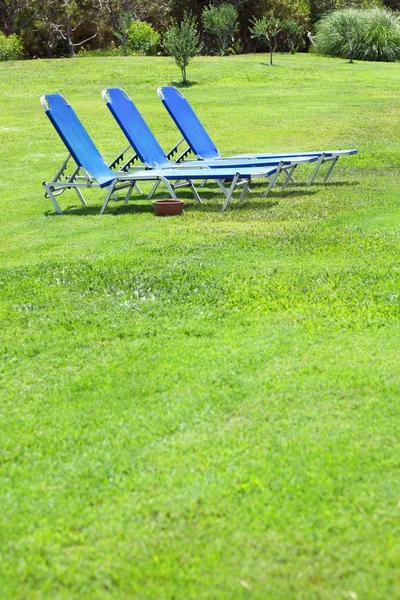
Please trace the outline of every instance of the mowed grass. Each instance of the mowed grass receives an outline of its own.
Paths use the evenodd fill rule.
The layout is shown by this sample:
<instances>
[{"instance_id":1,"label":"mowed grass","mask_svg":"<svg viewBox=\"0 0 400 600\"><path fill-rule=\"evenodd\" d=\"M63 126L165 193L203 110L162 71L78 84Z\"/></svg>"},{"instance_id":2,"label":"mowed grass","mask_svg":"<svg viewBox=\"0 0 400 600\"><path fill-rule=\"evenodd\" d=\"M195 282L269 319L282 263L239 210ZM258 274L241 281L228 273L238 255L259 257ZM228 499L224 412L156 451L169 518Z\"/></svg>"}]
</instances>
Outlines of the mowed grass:
<instances>
[{"instance_id":1,"label":"mowed grass","mask_svg":"<svg viewBox=\"0 0 400 600\"><path fill-rule=\"evenodd\" d=\"M267 68L264 55L195 59L187 72L193 85L183 90L223 153L359 147L360 155L340 161L329 183L303 187L311 168L297 169L298 183L263 200L259 184L243 205L236 201L221 215L221 195L213 185L202 191L205 206L199 207L185 190L179 193L188 202L182 218L155 219L150 203L142 198L125 208L113 200L105 216L98 216L104 193L88 192L89 210L82 210L72 191L59 199L67 214L57 217L40 184L54 175L66 152L39 104L40 94L60 91L67 97L108 161L126 144L99 96L102 87L119 85L131 95L166 150L179 136L157 97L155 88L179 79L173 60L162 58L116 58L0 63L1 323L1 373L0 598L8 599L76 598L322 600L376 600L400 598L399 476L400 458L399 348L400 64L348 63L304 55L276 57L277 67Z\"/></svg>"}]
</instances>

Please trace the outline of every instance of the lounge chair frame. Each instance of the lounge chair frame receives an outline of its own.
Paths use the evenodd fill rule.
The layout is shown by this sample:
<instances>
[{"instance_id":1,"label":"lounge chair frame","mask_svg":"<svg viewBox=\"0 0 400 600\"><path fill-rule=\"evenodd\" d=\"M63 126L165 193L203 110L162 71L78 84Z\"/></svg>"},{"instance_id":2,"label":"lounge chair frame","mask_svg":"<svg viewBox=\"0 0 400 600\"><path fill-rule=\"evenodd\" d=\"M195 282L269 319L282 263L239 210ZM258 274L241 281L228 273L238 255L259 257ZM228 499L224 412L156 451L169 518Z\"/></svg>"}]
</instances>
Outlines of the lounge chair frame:
<instances>
[{"instance_id":1,"label":"lounge chair frame","mask_svg":"<svg viewBox=\"0 0 400 600\"><path fill-rule=\"evenodd\" d=\"M68 163L72 157L70 153L65 160L53 179L49 182L42 182L45 189L45 197L50 199L58 215L63 213L55 197L60 195L68 189L74 189L82 205L87 207L87 203L81 190L90 188L97 189L102 189L102 186L82 167L76 166L72 174L66 177L66 181L62 181ZM129 200L134 189L141 193L141 191L137 183L138 180L145 181L156 181L158 186L162 181L165 185L172 199L177 199L173 185L164 177L158 174L145 175L138 173L137 177L132 178L133 173L129 173L129 180L124 181L123 176L115 179L107 188L107 193L100 214L103 214L111 197L113 197L117 191L128 188L127 193L124 199L124 205L128 204ZM200 198L193 184L191 185L195 198L201 202Z\"/></svg>"},{"instance_id":2,"label":"lounge chair frame","mask_svg":"<svg viewBox=\"0 0 400 600\"><path fill-rule=\"evenodd\" d=\"M207 161L197 160L185 162L184 160L188 154L192 152L190 146L182 152L178 152L181 140L166 155L135 105L127 93L120 88L106 88L101 91L102 98L119 126L128 140L128 144L111 164L115 168L123 164L122 169L129 172L137 160L141 160L147 168L160 170L175 168L180 170L197 168L209 168L211 173L217 169L235 169L239 172L250 167L264 169L272 166L277 167L279 174L282 170L286 176L282 189L284 189L289 181L294 181L293 172L297 165L301 163L314 162L318 158L310 156L305 158L287 156L280 160L275 158L260 160L246 155L243 159L236 157L229 161L211 160ZM224 186L220 179L214 179L221 190L229 198L229 190ZM267 187L266 194L270 191L271 187L277 187L277 176ZM148 196L150 200L160 182L156 182ZM121 111L117 104L122 101L126 105L125 111ZM187 181L175 183L175 188L188 185ZM169 159L178 153L178 156L172 164ZM203 179L202 188L207 183L207 179ZM251 191L247 185L245 191ZM127 152L131 153L127 160ZM210 181L214 178L210 176Z\"/></svg>"},{"instance_id":3,"label":"lounge chair frame","mask_svg":"<svg viewBox=\"0 0 400 600\"><path fill-rule=\"evenodd\" d=\"M353 155L359 152L355 149L350 150L337 150L321 152L319 151L315 153L311 152L301 152L290 154L275 154L271 153L259 154L242 154L226 157L225 156L215 157L215 161L219 160L241 158L267 158L269 157L284 158L284 156L309 156L314 155L318 157L317 162L313 171L307 182L307 187L311 186L315 179L321 167L324 163L331 163L323 179L323 182L328 181L339 158L343 156ZM161 101L166 108L168 113L182 134L185 134L180 128L174 116L166 103L163 88L159 86L157 93ZM189 145L183 153L185 155L188 151L192 151L194 155L200 158L193 149L186 138L182 137L174 148L185 142ZM187 101L180 89L174 88L177 95ZM292 173L285 185L290 181L295 183Z\"/></svg>"},{"instance_id":4,"label":"lounge chair frame","mask_svg":"<svg viewBox=\"0 0 400 600\"><path fill-rule=\"evenodd\" d=\"M129 173L129 180L124 181L123 177L117 178L107 187L107 194L99 214L104 213L110 200L117 191L128 188L123 205L127 205L134 189L140 193L140 189L137 185L138 181L154 181L155 183L147 198L152 198L160 183L164 183L172 199L178 199L174 190L184 184L173 185L165 176L148 170L144 175L143 171L136 173ZM80 189L104 189L82 167L76 167L73 176L68 177L67 181L60 181L59 170L56 176L52 181L43 183L45 190L45 197L50 199L57 213L64 214L55 198L68 189L74 189L82 205L87 207L87 203ZM210 180L214 178L225 197L220 213L225 211L236 189L243 186L239 201L243 201L249 188L250 179L242 177L240 173L236 173L233 178L230 187L226 188L220 180L215 178L215 174L210 168L205 168L211 172L206 175ZM284 165L278 165L273 174L261 173L254 173L251 178L269 178L269 183L263 195L267 197ZM188 179L184 185L189 185L196 200L200 203L203 203L192 180ZM177 181L181 181L182 175L177 176ZM68 157L62 165L66 165L70 157ZM82 176L77 175L81 170Z\"/></svg>"},{"instance_id":5,"label":"lounge chair frame","mask_svg":"<svg viewBox=\"0 0 400 600\"><path fill-rule=\"evenodd\" d=\"M317 157L317 161L313 170L307 182L307 187L310 187L314 181L322 165L329 162L333 163L329 167L323 178L323 182L326 183L330 177L335 166L340 157L348 154L340 150L335 153L335 151L327 155L323 152ZM168 153L167 156L169 158L175 155L178 151L179 146L186 143L186 147L174 162L178 164L185 160L189 155L194 153L191 147L187 144L185 139L182 137ZM283 170L287 177L282 185L282 189L283 191L289 182L296 183L296 180L293 176L293 171L299 165L294 165L293 168L284 167ZM251 158L256 159L257 157L252 154L240 154L228 157L215 158L216 161L225 159L226 158L232 159L237 158ZM129 145L125 150L132 149ZM202 185L203 186L207 182L203 182Z\"/></svg>"},{"instance_id":6,"label":"lounge chair frame","mask_svg":"<svg viewBox=\"0 0 400 600\"><path fill-rule=\"evenodd\" d=\"M63 213L56 199L60 195L67 189L74 189L82 205L88 206L81 190L91 188L107 189L107 193L99 214L104 213L110 199L115 196L116 191L127 189L123 204L127 204L135 187L140 193L140 189L137 184L140 181L155 181L153 188L163 182L173 199L177 199L175 191L175 187L180 187L184 178L184 185L189 185L197 201L201 202L200 198L192 179L205 179L216 180L225 197L221 211L225 210L229 203L236 188L243 186L240 199L244 199L251 178L266 178L270 180L266 191L266 195L274 184L281 169L281 165L268 169L256 169L252 168L244 170L245 174L232 170L221 169L213 170L207 166L194 168L187 166L188 178L183 177L185 168L181 168L175 175L174 169L159 170L155 169L130 171L126 172L114 172L116 178L111 180L106 179L102 184L81 165L77 163L70 152L51 181L43 183L45 190L45 196L49 197L58 215ZM46 113L51 109L46 96L42 96L40 101ZM220 179L232 179L229 189L225 188ZM71 158L76 163L71 173L66 175ZM61 95L57 95L65 104L69 106L65 98ZM103 163L105 167L113 174L111 170ZM90 140L88 133L83 130ZM170 182L175 180L175 185ZM60 136L58 129L53 123Z\"/></svg>"}]
</instances>

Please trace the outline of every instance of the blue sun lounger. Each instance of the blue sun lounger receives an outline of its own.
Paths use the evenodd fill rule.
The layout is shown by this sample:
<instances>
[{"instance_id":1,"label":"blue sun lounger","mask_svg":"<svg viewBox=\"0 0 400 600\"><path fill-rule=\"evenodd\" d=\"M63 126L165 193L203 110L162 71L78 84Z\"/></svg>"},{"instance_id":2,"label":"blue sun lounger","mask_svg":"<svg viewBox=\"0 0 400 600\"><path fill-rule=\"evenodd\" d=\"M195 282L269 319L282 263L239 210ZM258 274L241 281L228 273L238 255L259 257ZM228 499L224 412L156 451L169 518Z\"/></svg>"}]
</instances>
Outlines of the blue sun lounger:
<instances>
[{"instance_id":1,"label":"blue sun lounger","mask_svg":"<svg viewBox=\"0 0 400 600\"><path fill-rule=\"evenodd\" d=\"M174 152L182 141L186 141L190 149L199 159L206 160L216 160L223 159L217 149L204 127L186 99L180 91L173 86L159 87L157 92L163 104L184 138L173 149ZM257 153L253 155L244 154L228 158L251 157L261 160L266 159L279 159L283 160L287 157L310 157L317 156L317 162L314 170L307 184L311 185L317 174L321 165L326 162L332 162L325 176L324 181L326 182L331 174L336 163L340 157L357 154L358 149L351 149L349 150L333 150L309 152L298 152L289 154ZM182 156L187 155L188 151L185 151Z\"/></svg>"},{"instance_id":2,"label":"blue sun lounger","mask_svg":"<svg viewBox=\"0 0 400 600\"><path fill-rule=\"evenodd\" d=\"M312 155L305 157L292 157L288 155L282 158L274 158L259 159L252 157L236 158L221 160L200 160L171 163L130 97L120 88L108 88L102 91L102 96L111 113L124 133L129 143L128 147L113 161L112 166L119 166L124 156L130 150L135 152L123 166L123 170L128 170L138 158L148 169L168 169L172 168L181 169L196 168L207 166L213 170L222 168L247 169L251 167L259 168L276 166L277 170L266 191L266 195L275 183L277 175L282 171L286 172L286 177L283 188L292 176L293 169L299 164L317 161L318 157ZM224 192L224 187L221 181L217 180L219 186Z\"/></svg>"},{"instance_id":3,"label":"blue sun lounger","mask_svg":"<svg viewBox=\"0 0 400 600\"><path fill-rule=\"evenodd\" d=\"M50 198L57 213L62 214L61 209L55 197L70 189L74 189L83 205L87 206L81 188L104 188L107 192L100 214L104 212L111 197L115 197L115 191L128 188L124 201L126 205L138 181L145 181L164 182L172 198L176 199L174 185L170 183L184 179L189 182L196 199L200 200L192 180L202 180L209 179L214 180L227 179L231 180L231 184L225 195L225 199L222 210L226 208L236 188L242 184L241 200L245 196L250 180L254 178L268 178L276 173L277 167L266 169L247 168L240 171L236 169L187 168L183 174L175 169L154 169L150 170L142 169L129 173L115 172L107 165L72 108L60 93L41 96L41 103L49 119L67 148L69 153L53 180L43 184L46 191L45 196ZM76 164L71 174L67 174L68 162L72 158Z\"/></svg>"}]
</instances>

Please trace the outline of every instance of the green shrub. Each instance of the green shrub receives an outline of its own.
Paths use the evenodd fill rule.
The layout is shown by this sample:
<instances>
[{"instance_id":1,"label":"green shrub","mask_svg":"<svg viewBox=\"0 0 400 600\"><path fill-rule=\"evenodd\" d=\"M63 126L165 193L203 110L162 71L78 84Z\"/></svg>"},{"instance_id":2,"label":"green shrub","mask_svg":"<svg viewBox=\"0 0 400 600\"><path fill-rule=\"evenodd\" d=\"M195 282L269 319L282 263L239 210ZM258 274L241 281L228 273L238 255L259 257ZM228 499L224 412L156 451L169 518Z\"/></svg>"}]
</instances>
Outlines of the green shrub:
<instances>
[{"instance_id":1,"label":"green shrub","mask_svg":"<svg viewBox=\"0 0 400 600\"><path fill-rule=\"evenodd\" d=\"M153 27L148 23L136 20L131 23L128 33L128 38L127 47L129 53L148 55L155 55L157 52L161 37L159 33L153 29Z\"/></svg>"},{"instance_id":2,"label":"green shrub","mask_svg":"<svg viewBox=\"0 0 400 600\"><path fill-rule=\"evenodd\" d=\"M8 36L1 32L0 33L0 61L17 60L23 58L23 48L22 43L19 37L15 34Z\"/></svg>"},{"instance_id":3,"label":"green shrub","mask_svg":"<svg viewBox=\"0 0 400 600\"><path fill-rule=\"evenodd\" d=\"M382 8L373 8L371 9L347 9L333 12L323 18L317 23L314 49L317 53L344 58L348 58L351 63L353 59L376 61L393 62L400 59L400 20L392 11Z\"/></svg>"},{"instance_id":4,"label":"green shrub","mask_svg":"<svg viewBox=\"0 0 400 600\"><path fill-rule=\"evenodd\" d=\"M112 43L108 48L102 49L100 48L88 51L83 48L82 47L77 55L79 58L85 57L99 57L118 56L122 55L121 49L116 47Z\"/></svg>"},{"instance_id":5,"label":"green shrub","mask_svg":"<svg viewBox=\"0 0 400 600\"><path fill-rule=\"evenodd\" d=\"M298 48L302 38L304 34L304 27L294 19L290 18L282 23L282 31L284 35L286 44L291 54L294 54Z\"/></svg>"}]
</instances>

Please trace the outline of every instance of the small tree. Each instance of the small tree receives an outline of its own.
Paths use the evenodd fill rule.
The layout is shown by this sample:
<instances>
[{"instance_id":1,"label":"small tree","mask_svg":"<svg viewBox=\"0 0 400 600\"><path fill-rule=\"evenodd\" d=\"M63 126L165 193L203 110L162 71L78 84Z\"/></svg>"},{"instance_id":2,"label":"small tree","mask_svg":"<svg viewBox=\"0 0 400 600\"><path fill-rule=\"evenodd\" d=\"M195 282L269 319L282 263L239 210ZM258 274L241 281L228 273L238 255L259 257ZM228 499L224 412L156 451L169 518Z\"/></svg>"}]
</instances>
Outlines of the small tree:
<instances>
[{"instance_id":1,"label":"small tree","mask_svg":"<svg viewBox=\"0 0 400 600\"><path fill-rule=\"evenodd\" d=\"M183 83L187 81L186 73L186 69L191 59L201 50L201 45L199 42L199 35L195 20L185 13L183 20L180 24L176 23L169 27L164 37L163 46L167 53L171 56L175 58L176 63L181 70Z\"/></svg>"},{"instance_id":2,"label":"small tree","mask_svg":"<svg viewBox=\"0 0 400 600\"><path fill-rule=\"evenodd\" d=\"M266 42L269 49L270 59L270 66L273 66L273 53L275 52L277 45L277 36L282 30L282 21L272 15L264 15L263 18L250 20L253 26L250 29L251 37Z\"/></svg>"},{"instance_id":3,"label":"small tree","mask_svg":"<svg viewBox=\"0 0 400 600\"><path fill-rule=\"evenodd\" d=\"M225 4L225 3L218 6L212 6L203 10L202 16L203 24L205 31L217 38L219 48L221 55L227 54L229 46L237 29L238 21L238 11L230 4Z\"/></svg>"},{"instance_id":4,"label":"small tree","mask_svg":"<svg viewBox=\"0 0 400 600\"><path fill-rule=\"evenodd\" d=\"M285 35L288 47L291 54L294 54L298 48L301 38L304 32L303 26L299 24L296 20L292 19L288 19L282 23L282 31Z\"/></svg>"},{"instance_id":5,"label":"small tree","mask_svg":"<svg viewBox=\"0 0 400 600\"><path fill-rule=\"evenodd\" d=\"M133 22L134 18L132 13L128 11L122 11L119 16L117 23L117 27L114 33L115 35L121 43L122 53L123 57L127 55L127 47L130 28Z\"/></svg>"}]
</instances>

